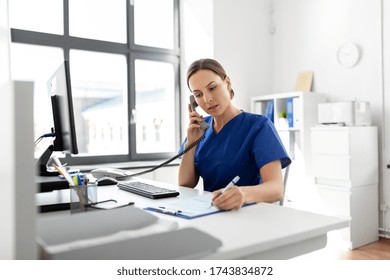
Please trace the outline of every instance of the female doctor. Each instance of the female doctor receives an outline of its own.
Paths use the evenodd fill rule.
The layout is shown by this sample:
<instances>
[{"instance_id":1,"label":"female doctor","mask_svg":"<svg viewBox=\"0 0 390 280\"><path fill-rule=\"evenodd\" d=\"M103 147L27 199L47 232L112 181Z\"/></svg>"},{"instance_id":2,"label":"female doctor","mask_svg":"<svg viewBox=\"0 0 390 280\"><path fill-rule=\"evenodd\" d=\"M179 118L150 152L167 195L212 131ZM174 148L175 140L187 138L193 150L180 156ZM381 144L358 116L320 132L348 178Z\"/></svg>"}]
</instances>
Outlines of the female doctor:
<instances>
[{"instance_id":1,"label":"female doctor","mask_svg":"<svg viewBox=\"0 0 390 280\"><path fill-rule=\"evenodd\" d=\"M232 104L234 93L231 82L220 63L212 59L200 59L191 64L187 73L187 85L194 96L196 102L209 116L204 118L189 106L189 125L187 131L187 137L180 150L183 150L196 141L204 134L206 138L195 147L183 155L179 169L178 183L182 186L194 188L198 184L199 177L203 177L204 190L213 192L213 204L220 209L227 210L236 210L245 204L256 202L275 202L280 200L283 195L282 169L288 166L291 162L279 137L271 121L265 116L248 113L239 109ZM241 178L234 186L221 194L221 190L237 175ZM211 126L203 132L199 124L203 119Z\"/></svg>"}]
</instances>

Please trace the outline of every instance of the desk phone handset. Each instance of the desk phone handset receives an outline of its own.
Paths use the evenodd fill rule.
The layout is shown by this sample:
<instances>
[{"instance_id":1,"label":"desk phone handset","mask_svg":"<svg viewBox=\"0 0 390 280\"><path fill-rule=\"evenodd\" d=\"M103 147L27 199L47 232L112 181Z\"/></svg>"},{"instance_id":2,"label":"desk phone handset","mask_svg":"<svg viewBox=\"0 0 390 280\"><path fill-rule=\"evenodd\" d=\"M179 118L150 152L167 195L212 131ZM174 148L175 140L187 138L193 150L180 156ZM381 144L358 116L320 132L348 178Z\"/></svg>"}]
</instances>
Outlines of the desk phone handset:
<instances>
[{"instance_id":1,"label":"desk phone handset","mask_svg":"<svg viewBox=\"0 0 390 280\"><path fill-rule=\"evenodd\" d=\"M126 170L111 168L99 168L91 171L91 175L95 178L97 179L107 177L113 178L115 179L127 177L129 174Z\"/></svg>"},{"instance_id":2,"label":"desk phone handset","mask_svg":"<svg viewBox=\"0 0 390 280\"><path fill-rule=\"evenodd\" d=\"M195 97L192 95L190 95L189 99L190 103L191 111L195 111L195 110L198 105L195 100ZM208 123L203 120L199 123L201 129L204 130L208 129L211 126Z\"/></svg>"}]
</instances>

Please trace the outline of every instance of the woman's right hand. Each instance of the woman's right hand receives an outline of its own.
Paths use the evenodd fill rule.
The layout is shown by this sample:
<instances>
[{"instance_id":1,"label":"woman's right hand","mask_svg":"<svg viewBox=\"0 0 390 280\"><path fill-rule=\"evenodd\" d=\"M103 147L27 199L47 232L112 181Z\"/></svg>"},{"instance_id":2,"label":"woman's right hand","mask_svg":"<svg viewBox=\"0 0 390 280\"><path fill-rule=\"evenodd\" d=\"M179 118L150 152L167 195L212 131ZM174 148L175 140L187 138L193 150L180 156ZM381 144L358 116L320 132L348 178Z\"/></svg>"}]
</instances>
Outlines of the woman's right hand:
<instances>
[{"instance_id":1,"label":"woman's right hand","mask_svg":"<svg viewBox=\"0 0 390 280\"><path fill-rule=\"evenodd\" d=\"M187 129L187 145L189 145L193 143L199 139L203 134L203 130L201 129L199 124L203 119L203 117L198 114L195 110L193 111L192 112L191 107L192 106L188 105L189 115L189 125Z\"/></svg>"},{"instance_id":2,"label":"woman's right hand","mask_svg":"<svg viewBox=\"0 0 390 280\"><path fill-rule=\"evenodd\" d=\"M196 149L191 149L190 151L184 154L180 163L179 170L178 182L180 186L188 187L193 188L198 184L199 179L199 175L196 170L195 165L194 158ZM189 125L187 129L187 141L184 147L186 149L203 135L203 131L200 127L199 122L203 119L196 111L192 111L190 105L188 106L189 114Z\"/></svg>"}]
</instances>

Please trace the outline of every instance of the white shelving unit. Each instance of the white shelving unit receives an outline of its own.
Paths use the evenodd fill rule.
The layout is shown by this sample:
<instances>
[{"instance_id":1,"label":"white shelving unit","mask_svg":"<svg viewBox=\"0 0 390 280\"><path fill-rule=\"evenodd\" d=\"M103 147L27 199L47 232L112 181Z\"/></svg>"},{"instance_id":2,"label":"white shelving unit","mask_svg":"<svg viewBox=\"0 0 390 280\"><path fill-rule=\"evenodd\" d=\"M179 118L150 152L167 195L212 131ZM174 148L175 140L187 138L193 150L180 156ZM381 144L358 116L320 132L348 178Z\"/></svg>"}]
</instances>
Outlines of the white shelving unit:
<instances>
[{"instance_id":1,"label":"white shelving unit","mask_svg":"<svg viewBox=\"0 0 390 280\"><path fill-rule=\"evenodd\" d=\"M311 129L313 162L313 172L318 193L326 210L326 214L338 216L349 219L350 223L350 227L339 231L343 241L345 241L350 249L356 248L378 240L378 222L379 218L378 203L378 184L379 180L378 171L378 132L377 127L371 126L356 127L316 127Z\"/></svg>"},{"instance_id":2,"label":"white shelving unit","mask_svg":"<svg viewBox=\"0 0 390 280\"><path fill-rule=\"evenodd\" d=\"M297 92L289 92L258 96L251 98L251 111L258 114L266 115L269 102L273 102L273 118L275 126L291 158L298 161L302 160L303 168L307 177L310 177L311 172L310 167L311 156L310 155L310 128L316 125L317 121L317 104L326 102L326 96L320 93L296 91ZM279 115L282 111L287 112L287 103L289 99L292 99L293 126L289 127L285 120L279 120Z\"/></svg>"}]
</instances>

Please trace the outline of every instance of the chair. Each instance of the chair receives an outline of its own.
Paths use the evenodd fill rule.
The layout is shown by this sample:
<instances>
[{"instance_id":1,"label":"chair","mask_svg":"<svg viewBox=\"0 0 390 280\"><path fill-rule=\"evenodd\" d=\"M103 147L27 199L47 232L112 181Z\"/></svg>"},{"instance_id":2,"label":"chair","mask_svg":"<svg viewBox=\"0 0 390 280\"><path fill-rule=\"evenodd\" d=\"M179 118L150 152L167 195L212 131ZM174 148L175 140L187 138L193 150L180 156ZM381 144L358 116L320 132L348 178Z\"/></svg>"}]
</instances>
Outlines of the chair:
<instances>
[{"instance_id":1,"label":"chair","mask_svg":"<svg viewBox=\"0 0 390 280\"><path fill-rule=\"evenodd\" d=\"M279 205L282 206L284 205L285 194L287 185L288 178L290 165L288 166L287 167L283 169L283 195L280 201L279 200Z\"/></svg>"}]
</instances>

